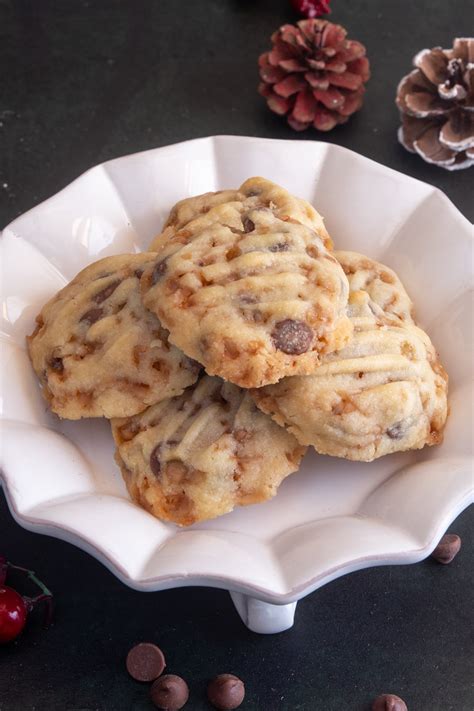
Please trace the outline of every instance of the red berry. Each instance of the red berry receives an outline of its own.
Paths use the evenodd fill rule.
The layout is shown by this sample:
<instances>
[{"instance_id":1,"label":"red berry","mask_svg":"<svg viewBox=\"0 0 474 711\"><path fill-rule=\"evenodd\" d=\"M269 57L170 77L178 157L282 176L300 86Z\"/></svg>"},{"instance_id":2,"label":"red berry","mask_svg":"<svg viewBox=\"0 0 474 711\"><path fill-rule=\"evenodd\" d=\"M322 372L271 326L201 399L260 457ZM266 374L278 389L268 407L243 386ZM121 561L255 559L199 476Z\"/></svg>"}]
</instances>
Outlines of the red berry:
<instances>
[{"instance_id":1,"label":"red berry","mask_svg":"<svg viewBox=\"0 0 474 711\"><path fill-rule=\"evenodd\" d=\"M295 10L301 14L309 18L316 18L321 16L321 15L330 13L329 4L330 0L291 0L291 3Z\"/></svg>"},{"instance_id":2,"label":"red berry","mask_svg":"<svg viewBox=\"0 0 474 711\"><path fill-rule=\"evenodd\" d=\"M24 600L15 590L7 586L0 586L0 643L5 643L15 639L21 632L26 624L27 610Z\"/></svg>"}]
</instances>

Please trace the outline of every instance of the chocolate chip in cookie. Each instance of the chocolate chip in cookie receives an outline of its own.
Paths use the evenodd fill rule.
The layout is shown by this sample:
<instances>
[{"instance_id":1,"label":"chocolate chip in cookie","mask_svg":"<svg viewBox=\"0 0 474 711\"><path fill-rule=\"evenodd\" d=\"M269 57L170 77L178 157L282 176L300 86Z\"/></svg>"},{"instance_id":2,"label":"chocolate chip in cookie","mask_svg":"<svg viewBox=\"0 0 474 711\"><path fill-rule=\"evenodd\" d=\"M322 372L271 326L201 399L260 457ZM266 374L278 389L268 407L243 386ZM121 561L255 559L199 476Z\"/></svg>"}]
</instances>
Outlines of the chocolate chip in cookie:
<instances>
[{"instance_id":1,"label":"chocolate chip in cookie","mask_svg":"<svg viewBox=\"0 0 474 711\"><path fill-rule=\"evenodd\" d=\"M80 322L86 322L89 326L95 323L102 317L103 313L103 309L99 308L95 308L88 311L80 318Z\"/></svg>"},{"instance_id":2,"label":"chocolate chip in cookie","mask_svg":"<svg viewBox=\"0 0 474 711\"><path fill-rule=\"evenodd\" d=\"M400 439L404 436L405 432L405 428L402 422L397 422L386 430L386 434L392 439Z\"/></svg>"},{"instance_id":3,"label":"chocolate chip in cookie","mask_svg":"<svg viewBox=\"0 0 474 711\"><path fill-rule=\"evenodd\" d=\"M254 231L255 227L255 223L249 218L248 217L244 217L242 221L245 234Z\"/></svg>"},{"instance_id":4,"label":"chocolate chip in cookie","mask_svg":"<svg viewBox=\"0 0 474 711\"><path fill-rule=\"evenodd\" d=\"M291 319L286 319L277 323L272 332L272 338L276 348L288 354L297 355L307 352L311 345L313 338L313 331L305 322Z\"/></svg>"},{"instance_id":5,"label":"chocolate chip in cookie","mask_svg":"<svg viewBox=\"0 0 474 711\"><path fill-rule=\"evenodd\" d=\"M286 242L280 242L273 245L269 248L269 251L274 252L279 252L288 251L289 249L289 244Z\"/></svg>"},{"instance_id":6,"label":"chocolate chip in cookie","mask_svg":"<svg viewBox=\"0 0 474 711\"><path fill-rule=\"evenodd\" d=\"M102 290L95 294L92 299L95 303L100 304L112 295L112 294L119 285L121 280L115 280Z\"/></svg>"},{"instance_id":7,"label":"chocolate chip in cookie","mask_svg":"<svg viewBox=\"0 0 474 711\"><path fill-rule=\"evenodd\" d=\"M154 285L160 281L162 277L165 273L167 268L167 263L165 259L156 265L153 270L151 278L152 284Z\"/></svg>"},{"instance_id":8,"label":"chocolate chip in cookie","mask_svg":"<svg viewBox=\"0 0 474 711\"><path fill-rule=\"evenodd\" d=\"M249 293L243 293L239 295L239 299L241 303L246 304L254 304L258 302L258 299L256 295Z\"/></svg>"},{"instance_id":9,"label":"chocolate chip in cookie","mask_svg":"<svg viewBox=\"0 0 474 711\"><path fill-rule=\"evenodd\" d=\"M154 475L158 478L161 474L161 465L159 457L160 452L161 448L161 444L158 444L153 450L150 456L150 467Z\"/></svg>"},{"instance_id":10,"label":"chocolate chip in cookie","mask_svg":"<svg viewBox=\"0 0 474 711\"><path fill-rule=\"evenodd\" d=\"M58 373L62 373L64 371L64 367L62 358L58 357L54 357L50 360L49 364L51 369Z\"/></svg>"}]
</instances>

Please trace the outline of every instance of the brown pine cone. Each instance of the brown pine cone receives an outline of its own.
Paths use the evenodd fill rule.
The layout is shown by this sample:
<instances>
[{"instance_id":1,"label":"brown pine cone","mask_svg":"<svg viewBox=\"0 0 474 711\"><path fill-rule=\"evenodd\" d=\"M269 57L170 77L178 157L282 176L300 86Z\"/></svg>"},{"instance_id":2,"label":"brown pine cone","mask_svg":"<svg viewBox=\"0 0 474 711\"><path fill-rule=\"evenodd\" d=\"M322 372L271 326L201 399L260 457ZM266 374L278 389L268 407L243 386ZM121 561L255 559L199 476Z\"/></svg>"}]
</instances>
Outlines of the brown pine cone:
<instances>
[{"instance_id":1,"label":"brown pine cone","mask_svg":"<svg viewBox=\"0 0 474 711\"><path fill-rule=\"evenodd\" d=\"M453 49L446 50L439 47L423 50L416 55L413 62L416 69L402 79L398 87L396 101L400 113L402 124L399 130L399 141L407 150L418 153L426 161L451 170L466 168L474 164L474 38L454 39Z\"/></svg>"},{"instance_id":2,"label":"brown pine cone","mask_svg":"<svg viewBox=\"0 0 474 711\"><path fill-rule=\"evenodd\" d=\"M288 115L288 123L296 130L303 130L312 125L319 130L328 131L338 124L345 123L351 115L361 107L365 89L364 84L370 77L369 65L365 48L360 42L346 39L346 31L343 27L321 19L300 20L296 25L284 25L272 35L273 49L259 56L261 82L258 90L266 99L270 109L280 115Z\"/></svg>"}]
</instances>

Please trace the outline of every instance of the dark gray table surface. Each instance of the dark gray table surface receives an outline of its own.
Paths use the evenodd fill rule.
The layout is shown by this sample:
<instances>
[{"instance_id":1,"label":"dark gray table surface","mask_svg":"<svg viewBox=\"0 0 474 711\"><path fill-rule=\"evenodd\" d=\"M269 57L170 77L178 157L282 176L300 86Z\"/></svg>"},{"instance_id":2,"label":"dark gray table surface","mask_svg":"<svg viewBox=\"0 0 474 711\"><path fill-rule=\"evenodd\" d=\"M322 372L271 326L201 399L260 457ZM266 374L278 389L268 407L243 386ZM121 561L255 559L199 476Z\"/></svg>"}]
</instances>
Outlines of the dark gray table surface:
<instances>
[{"instance_id":1,"label":"dark gray table surface","mask_svg":"<svg viewBox=\"0 0 474 711\"><path fill-rule=\"evenodd\" d=\"M282 119L270 113L256 92L256 61L274 28L295 18L286 0L201 0L182 2L167 0L0 0L0 226L55 192L87 168L106 159L199 136L227 133L284 138L319 138L344 145L382 163L442 188L468 218L474 219L474 169L449 174L404 151L395 140L398 117L393 101L398 79L409 70L412 56L423 47L450 45L454 36L464 36L474 29L474 10L471 0L378 0L333 0L332 20L346 25L351 36L365 42L373 69L363 110L346 125L327 135L293 133ZM146 688L131 680L124 671L123 658L134 641L153 638L166 650L170 672L181 674L190 682L191 696L187 708L196 711L208 709L203 693L208 677L228 670L244 678L249 693L241 711L368 711L372 697L387 690L405 697L410 711L470 711L474 708L472 614L473 606L472 509L461 515L451 528L463 537L463 551L449 567L429 561L409 567L390 567L361 571L331 583L299 603L294 629L276 636L255 636L240 623L227 593L198 587L145 595L126 588L95 560L64 542L28 533L15 524L0 493L0 549L16 562L33 565L56 593L57 608L55 625L44 633L36 616L20 640L0 649L0 711L125 711L151 708Z\"/></svg>"}]
</instances>

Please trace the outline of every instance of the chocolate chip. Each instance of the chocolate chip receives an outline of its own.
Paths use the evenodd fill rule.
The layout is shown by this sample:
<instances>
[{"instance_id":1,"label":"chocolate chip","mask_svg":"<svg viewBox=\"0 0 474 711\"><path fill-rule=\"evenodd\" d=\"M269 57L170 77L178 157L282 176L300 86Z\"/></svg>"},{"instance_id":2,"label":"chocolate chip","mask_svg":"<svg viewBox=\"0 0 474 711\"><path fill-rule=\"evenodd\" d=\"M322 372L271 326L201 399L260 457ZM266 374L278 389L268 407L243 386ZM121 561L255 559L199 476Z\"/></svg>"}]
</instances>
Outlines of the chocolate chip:
<instances>
[{"instance_id":1,"label":"chocolate chip","mask_svg":"<svg viewBox=\"0 0 474 711\"><path fill-rule=\"evenodd\" d=\"M111 296L111 295L120 284L120 280L116 280L110 284L102 290L95 294L93 301L98 304L102 303L105 300Z\"/></svg>"},{"instance_id":2,"label":"chocolate chip","mask_svg":"<svg viewBox=\"0 0 474 711\"><path fill-rule=\"evenodd\" d=\"M289 249L289 244L287 243L279 243L272 245L269 249L269 251L274 252L279 252L288 251Z\"/></svg>"},{"instance_id":3,"label":"chocolate chip","mask_svg":"<svg viewBox=\"0 0 474 711\"><path fill-rule=\"evenodd\" d=\"M187 703L189 696L189 691L188 686L185 681L180 677L172 674L168 674L158 678L151 686L150 695L152 702L156 707L165 711L178 711Z\"/></svg>"},{"instance_id":4,"label":"chocolate chip","mask_svg":"<svg viewBox=\"0 0 474 711\"><path fill-rule=\"evenodd\" d=\"M311 345L313 338L313 333L310 327L305 322L287 319L276 323L271 335L276 348L287 354L298 355L307 352Z\"/></svg>"},{"instance_id":5,"label":"chocolate chip","mask_svg":"<svg viewBox=\"0 0 474 711\"><path fill-rule=\"evenodd\" d=\"M242 221L244 232L247 233L252 232L255 228L255 224L250 218L246 217L244 217Z\"/></svg>"},{"instance_id":6,"label":"chocolate chip","mask_svg":"<svg viewBox=\"0 0 474 711\"><path fill-rule=\"evenodd\" d=\"M140 279L143 274L143 269L139 268L134 271L134 276L138 279Z\"/></svg>"},{"instance_id":7,"label":"chocolate chip","mask_svg":"<svg viewBox=\"0 0 474 711\"><path fill-rule=\"evenodd\" d=\"M383 694L376 698L373 703L372 707L372 711L408 711L407 706L403 700L399 697L395 695L391 694Z\"/></svg>"},{"instance_id":8,"label":"chocolate chip","mask_svg":"<svg viewBox=\"0 0 474 711\"><path fill-rule=\"evenodd\" d=\"M253 304L257 303L258 300L256 296L252 294L248 293L243 293L239 295L239 299L241 303L246 304Z\"/></svg>"},{"instance_id":9,"label":"chocolate chip","mask_svg":"<svg viewBox=\"0 0 474 711\"><path fill-rule=\"evenodd\" d=\"M152 681L161 675L166 665L164 654L159 647L151 643L139 643L132 648L128 653L126 661L126 667L129 674L138 681L148 682Z\"/></svg>"},{"instance_id":10,"label":"chocolate chip","mask_svg":"<svg viewBox=\"0 0 474 711\"><path fill-rule=\"evenodd\" d=\"M162 446L159 444L153 450L150 456L150 467L153 473L157 477L159 477L161 473L161 466L159 458L160 451Z\"/></svg>"},{"instance_id":11,"label":"chocolate chip","mask_svg":"<svg viewBox=\"0 0 474 711\"><path fill-rule=\"evenodd\" d=\"M220 711L231 711L239 707L243 702L245 695L245 690L244 683L237 677L231 674L220 674L209 683L207 690L208 699L213 706Z\"/></svg>"},{"instance_id":12,"label":"chocolate chip","mask_svg":"<svg viewBox=\"0 0 474 711\"><path fill-rule=\"evenodd\" d=\"M432 553L432 558L438 562L444 564L449 564L457 555L461 547L461 540L459 536L455 534L445 534L442 538Z\"/></svg>"},{"instance_id":13,"label":"chocolate chip","mask_svg":"<svg viewBox=\"0 0 474 711\"><path fill-rule=\"evenodd\" d=\"M87 322L89 326L93 324L101 318L103 314L103 310L100 308L96 308L88 311L81 317L80 322Z\"/></svg>"},{"instance_id":14,"label":"chocolate chip","mask_svg":"<svg viewBox=\"0 0 474 711\"><path fill-rule=\"evenodd\" d=\"M405 433L405 429L402 422L398 422L393 425L386 430L387 436L392 439L401 439Z\"/></svg>"},{"instance_id":15,"label":"chocolate chip","mask_svg":"<svg viewBox=\"0 0 474 711\"><path fill-rule=\"evenodd\" d=\"M151 280L153 285L159 282L167 269L167 264L166 259L156 264L152 272Z\"/></svg>"},{"instance_id":16,"label":"chocolate chip","mask_svg":"<svg viewBox=\"0 0 474 711\"><path fill-rule=\"evenodd\" d=\"M62 373L64 371L64 367L62 358L58 357L54 357L50 359L49 364L51 369L58 373Z\"/></svg>"}]
</instances>

